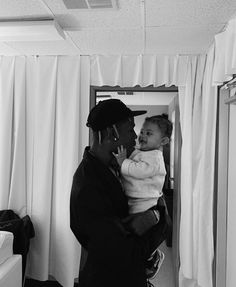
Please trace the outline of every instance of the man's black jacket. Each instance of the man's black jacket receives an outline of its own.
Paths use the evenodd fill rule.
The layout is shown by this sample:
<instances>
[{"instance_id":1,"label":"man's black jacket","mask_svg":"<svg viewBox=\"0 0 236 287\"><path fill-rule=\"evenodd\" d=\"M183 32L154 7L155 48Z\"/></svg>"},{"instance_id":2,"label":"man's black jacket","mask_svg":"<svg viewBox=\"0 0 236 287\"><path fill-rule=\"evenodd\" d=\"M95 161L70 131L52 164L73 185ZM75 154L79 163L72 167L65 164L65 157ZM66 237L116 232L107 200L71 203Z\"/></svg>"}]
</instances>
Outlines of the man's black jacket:
<instances>
[{"instance_id":1,"label":"man's black jacket","mask_svg":"<svg viewBox=\"0 0 236 287\"><path fill-rule=\"evenodd\" d=\"M160 242L164 239L159 234L163 227L163 222L158 223L155 227L150 230L143 236L138 236L124 233L123 226L121 220L128 216L128 205L127 198L118 179L112 172L112 171L89 153L88 148L86 148L83 159L74 175L70 201L70 222L71 228L78 241L88 251L88 257L79 281L81 287L146 287L145 264L147 258L150 254L150 238L157 238Z\"/></svg>"}]
</instances>

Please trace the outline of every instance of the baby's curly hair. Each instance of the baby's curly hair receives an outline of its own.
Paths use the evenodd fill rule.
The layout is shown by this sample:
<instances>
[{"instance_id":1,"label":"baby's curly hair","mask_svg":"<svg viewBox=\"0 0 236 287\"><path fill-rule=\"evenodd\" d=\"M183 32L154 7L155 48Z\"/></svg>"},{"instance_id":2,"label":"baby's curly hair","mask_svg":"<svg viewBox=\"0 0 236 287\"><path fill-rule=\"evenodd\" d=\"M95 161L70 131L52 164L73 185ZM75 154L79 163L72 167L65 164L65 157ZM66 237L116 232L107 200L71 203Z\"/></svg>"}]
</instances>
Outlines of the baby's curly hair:
<instances>
[{"instance_id":1,"label":"baby's curly hair","mask_svg":"<svg viewBox=\"0 0 236 287\"><path fill-rule=\"evenodd\" d=\"M145 122L150 122L156 124L160 129L164 137L168 137L170 139L172 132L173 128L173 124L168 119L168 115L163 113L162 115L157 115L145 118Z\"/></svg>"}]
</instances>

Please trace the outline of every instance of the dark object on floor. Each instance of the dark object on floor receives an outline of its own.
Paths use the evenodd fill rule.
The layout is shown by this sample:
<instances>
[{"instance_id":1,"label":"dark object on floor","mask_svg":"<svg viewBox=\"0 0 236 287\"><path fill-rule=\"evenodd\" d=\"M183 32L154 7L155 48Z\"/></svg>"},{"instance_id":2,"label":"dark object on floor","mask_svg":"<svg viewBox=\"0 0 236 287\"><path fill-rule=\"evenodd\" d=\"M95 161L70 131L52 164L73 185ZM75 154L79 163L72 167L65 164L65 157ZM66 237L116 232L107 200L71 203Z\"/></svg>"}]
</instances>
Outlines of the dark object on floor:
<instances>
[{"instance_id":1,"label":"dark object on floor","mask_svg":"<svg viewBox=\"0 0 236 287\"><path fill-rule=\"evenodd\" d=\"M25 287L62 287L62 285L61 285L56 281L41 281L30 279L26 279L25 282ZM75 282L74 287L79 287L78 283L76 283Z\"/></svg>"},{"instance_id":2,"label":"dark object on floor","mask_svg":"<svg viewBox=\"0 0 236 287\"><path fill-rule=\"evenodd\" d=\"M0 230L12 232L14 234L13 247L13 253L16 254L21 254L22 256L22 281L24 282L25 269L26 267L27 254L29 250L30 243L30 239L35 236L34 228L29 216L27 215L22 218L21 218L12 210L1 210L0 213Z\"/></svg>"}]
</instances>

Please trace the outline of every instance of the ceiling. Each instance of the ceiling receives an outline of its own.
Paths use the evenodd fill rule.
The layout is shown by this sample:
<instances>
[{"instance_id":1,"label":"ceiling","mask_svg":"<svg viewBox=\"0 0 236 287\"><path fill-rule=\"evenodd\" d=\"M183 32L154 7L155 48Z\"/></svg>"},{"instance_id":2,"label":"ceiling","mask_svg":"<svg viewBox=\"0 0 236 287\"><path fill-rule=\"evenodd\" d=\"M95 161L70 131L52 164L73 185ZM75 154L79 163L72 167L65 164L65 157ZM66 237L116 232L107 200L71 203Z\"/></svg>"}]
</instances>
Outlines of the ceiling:
<instances>
[{"instance_id":1,"label":"ceiling","mask_svg":"<svg viewBox=\"0 0 236 287\"><path fill-rule=\"evenodd\" d=\"M224 30L228 21L236 16L236 0L116 0L118 9L68 9L63 0L0 0L0 21L13 20L46 19L55 19L65 32L66 36L66 40L54 41L34 41L0 42L0 55L72 55L79 54L83 55L102 54L192 54L205 53L208 49L214 39L214 35ZM98 2L102 0L95 0Z\"/></svg>"}]
</instances>

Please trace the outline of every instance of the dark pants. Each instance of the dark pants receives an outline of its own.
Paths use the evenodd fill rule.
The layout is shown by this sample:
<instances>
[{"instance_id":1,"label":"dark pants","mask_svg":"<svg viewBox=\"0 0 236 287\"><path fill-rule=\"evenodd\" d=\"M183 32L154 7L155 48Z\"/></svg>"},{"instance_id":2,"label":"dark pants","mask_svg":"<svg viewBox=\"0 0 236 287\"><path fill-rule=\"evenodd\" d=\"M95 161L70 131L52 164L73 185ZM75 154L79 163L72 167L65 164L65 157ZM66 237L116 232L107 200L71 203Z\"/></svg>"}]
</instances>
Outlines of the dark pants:
<instances>
[{"instance_id":1,"label":"dark pants","mask_svg":"<svg viewBox=\"0 0 236 287\"><path fill-rule=\"evenodd\" d=\"M150 230L149 230L145 236L147 236L149 245L149 252L148 258L158 247L168 236L168 235L172 229L172 225L171 220L166 210L166 207L161 205L157 207L160 213L160 219L159 223ZM155 230L155 231L153 230L154 228Z\"/></svg>"}]
</instances>

